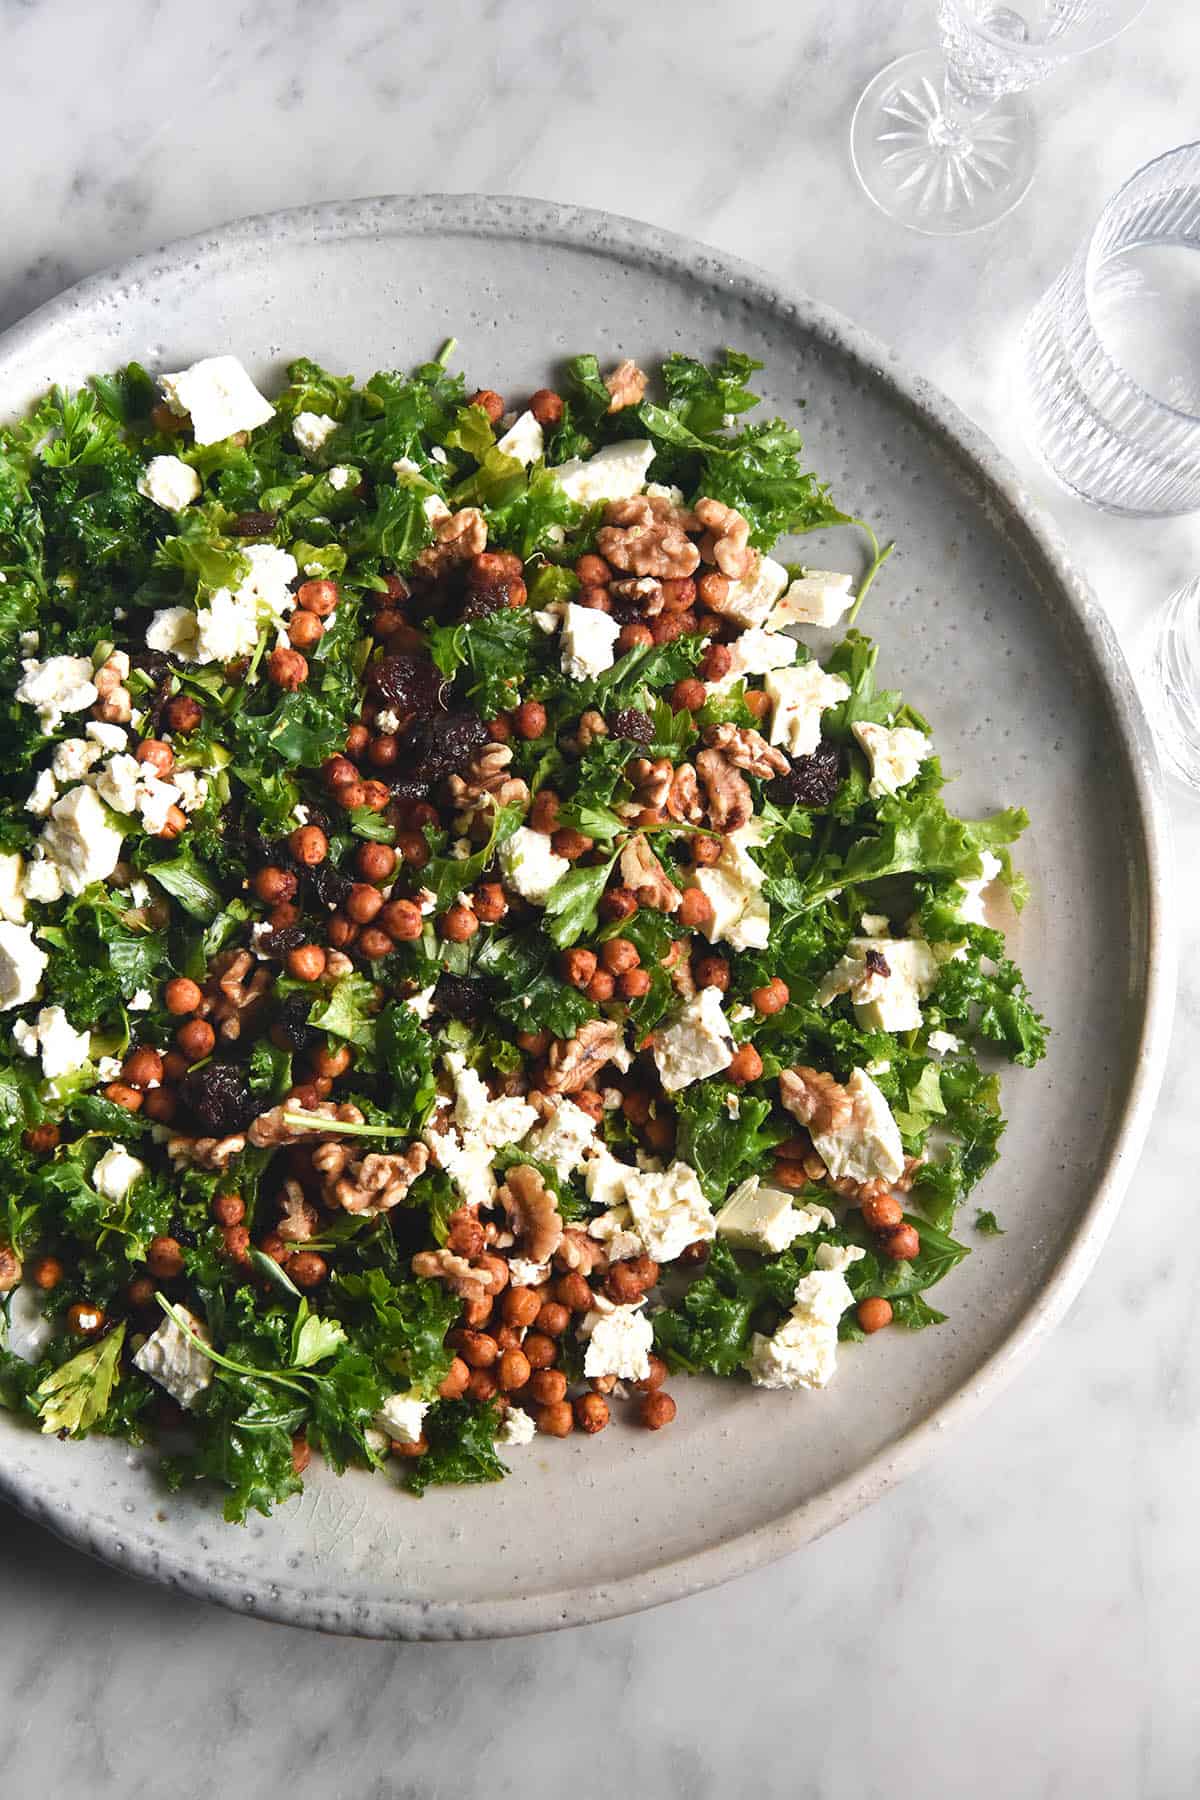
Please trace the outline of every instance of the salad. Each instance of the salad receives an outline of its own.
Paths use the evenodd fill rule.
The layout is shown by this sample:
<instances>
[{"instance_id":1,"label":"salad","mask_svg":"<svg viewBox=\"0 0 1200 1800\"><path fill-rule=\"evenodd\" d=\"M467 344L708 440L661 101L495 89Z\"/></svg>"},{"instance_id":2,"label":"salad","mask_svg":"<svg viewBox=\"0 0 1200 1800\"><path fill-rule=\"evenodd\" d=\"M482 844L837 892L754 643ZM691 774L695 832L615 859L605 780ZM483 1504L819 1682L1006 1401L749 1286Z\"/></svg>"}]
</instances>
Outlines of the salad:
<instances>
[{"instance_id":1,"label":"salad","mask_svg":"<svg viewBox=\"0 0 1200 1800\"><path fill-rule=\"evenodd\" d=\"M41 1432L155 1443L167 1483L220 1482L232 1521L298 1492L313 1450L333 1466L387 1470L408 1488L496 1479L532 1437L670 1426L685 1374L704 1372L773 1390L820 1390L833 1376L840 1342L941 1322L928 1294L967 1252L953 1219L996 1156L1002 1124L993 1052L1028 1068L1044 1054L1045 1028L986 908L1025 898L1008 849L1027 821L1019 809L971 822L948 811L927 720L876 679L876 648L855 621L886 554L804 465L799 434L779 418L750 423L752 359L669 357L655 373L582 355L518 406L452 372L450 345L430 364L357 383L300 359L273 401L225 354L155 380L135 363L72 394L56 390L0 438L0 1161L0 1400ZM775 560L778 539L837 524L865 532L873 554L862 579Z\"/></svg>"}]
</instances>

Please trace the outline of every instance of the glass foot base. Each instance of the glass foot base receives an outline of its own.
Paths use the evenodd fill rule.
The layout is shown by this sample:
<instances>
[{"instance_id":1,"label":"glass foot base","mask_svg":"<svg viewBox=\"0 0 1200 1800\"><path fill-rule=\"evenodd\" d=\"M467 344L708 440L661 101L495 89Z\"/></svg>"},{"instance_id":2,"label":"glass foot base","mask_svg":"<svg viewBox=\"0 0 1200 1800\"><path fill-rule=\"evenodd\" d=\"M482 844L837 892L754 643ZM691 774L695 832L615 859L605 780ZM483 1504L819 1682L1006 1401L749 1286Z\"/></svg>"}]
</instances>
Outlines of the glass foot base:
<instances>
[{"instance_id":1,"label":"glass foot base","mask_svg":"<svg viewBox=\"0 0 1200 1800\"><path fill-rule=\"evenodd\" d=\"M889 217L910 228L929 235L961 235L993 225L1019 203L1029 189L1036 161L1037 135L1031 111L1019 95L1001 97L965 119L948 117L943 104L944 61L938 49L907 54L883 69L865 89L856 107L851 128L851 154L857 176L870 199Z\"/></svg>"}]
</instances>

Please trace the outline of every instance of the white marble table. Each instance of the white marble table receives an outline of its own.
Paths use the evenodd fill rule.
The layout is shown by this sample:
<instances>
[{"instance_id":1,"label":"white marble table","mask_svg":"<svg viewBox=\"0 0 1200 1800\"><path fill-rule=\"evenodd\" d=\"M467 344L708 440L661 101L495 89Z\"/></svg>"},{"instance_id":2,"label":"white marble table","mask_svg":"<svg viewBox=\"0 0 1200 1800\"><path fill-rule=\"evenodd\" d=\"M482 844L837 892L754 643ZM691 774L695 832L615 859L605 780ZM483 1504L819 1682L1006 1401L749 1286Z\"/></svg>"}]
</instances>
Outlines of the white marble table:
<instances>
[{"instance_id":1,"label":"white marble table","mask_svg":"<svg viewBox=\"0 0 1200 1800\"><path fill-rule=\"evenodd\" d=\"M805 1553L739 1584L653 1614L540 1640L454 1648L337 1642L234 1617L119 1578L5 1513L0 1541L0 1681L5 1792L351 1798L486 1790L498 1798L632 1790L667 1795L931 1796L1170 1800L1200 1792L1195 1670L1200 1651L1200 1373L1190 1142L1200 1048L1200 930L1187 919L1176 1055L1141 1171L1098 1269L1064 1327L996 1405L917 1479ZM759 261L872 327L953 395L1029 471L1009 408L1004 362L1018 324L1108 191L1149 155L1192 137L1200 17L1188 0L1155 0L1132 32L1042 92L1043 170L1024 207L989 234L939 243L894 230L857 191L845 152L852 100L876 66L928 37L932 3L611 5L338 3L68 6L10 0L0 9L6 198L0 325L93 268L240 213L353 194L435 188L530 193L632 213ZM1128 643L1157 602L1200 561L1197 526L1106 521L1033 478ZM1182 879L1200 864L1200 806L1173 794Z\"/></svg>"}]
</instances>

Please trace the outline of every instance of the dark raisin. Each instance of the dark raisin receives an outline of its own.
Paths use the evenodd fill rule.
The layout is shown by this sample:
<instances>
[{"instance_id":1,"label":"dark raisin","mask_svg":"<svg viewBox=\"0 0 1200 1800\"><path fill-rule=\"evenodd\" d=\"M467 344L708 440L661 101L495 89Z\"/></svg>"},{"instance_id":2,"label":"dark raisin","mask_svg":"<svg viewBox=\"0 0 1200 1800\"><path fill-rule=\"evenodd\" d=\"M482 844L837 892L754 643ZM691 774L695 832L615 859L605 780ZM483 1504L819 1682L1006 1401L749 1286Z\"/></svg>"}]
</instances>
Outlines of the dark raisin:
<instances>
[{"instance_id":1,"label":"dark raisin","mask_svg":"<svg viewBox=\"0 0 1200 1800\"><path fill-rule=\"evenodd\" d=\"M626 708L617 711L610 715L607 721L611 733L615 736L646 744L654 741L654 727L649 715L636 708Z\"/></svg>"},{"instance_id":2,"label":"dark raisin","mask_svg":"<svg viewBox=\"0 0 1200 1800\"><path fill-rule=\"evenodd\" d=\"M486 997L482 982L444 971L438 978L432 999L434 1007L453 1019L471 1022L478 1020L486 1009Z\"/></svg>"},{"instance_id":3,"label":"dark raisin","mask_svg":"<svg viewBox=\"0 0 1200 1800\"><path fill-rule=\"evenodd\" d=\"M864 961L865 971L886 978L892 973L883 953L876 949L868 949L865 954Z\"/></svg>"},{"instance_id":4,"label":"dark raisin","mask_svg":"<svg viewBox=\"0 0 1200 1800\"><path fill-rule=\"evenodd\" d=\"M319 906L331 911L337 908L347 897L353 885L351 880L327 859L317 865L305 868L302 872L307 892L312 895Z\"/></svg>"},{"instance_id":5,"label":"dark raisin","mask_svg":"<svg viewBox=\"0 0 1200 1800\"><path fill-rule=\"evenodd\" d=\"M467 622L484 618L497 611L504 609L507 603L505 593L496 588L486 589L473 589L467 591L461 608L460 617L462 621Z\"/></svg>"},{"instance_id":6,"label":"dark raisin","mask_svg":"<svg viewBox=\"0 0 1200 1800\"><path fill-rule=\"evenodd\" d=\"M298 947L308 941L310 935L302 925L296 925L279 928L265 935L262 947L265 953L272 956L281 957L289 950Z\"/></svg>"},{"instance_id":7,"label":"dark raisin","mask_svg":"<svg viewBox=\"0 0 1200 1800\"><path fill-rule=\"evenodd\" d=\"M429 657L409 652L399 652L384 657L367 670L367 683L374 697L380 702L402 713L410 713L429 718L443 706L443 697L448 685L445 678Z\"/></svg>"},{"instance_id":8,"label":"dark raisin","mask_svg":"<svg viewBox=\"0 0 1200 1800\"><path fill-rule=\"evenodd\" d=\"M180 1093L185 1106L201 1132L218 1136L225 1136L243 1131L257 1114L258 1106L242 1070L229 1063L213 1062L190 1071L181 1084Z\"/></svg>"},{"instance_id":9,"label":"dark raisin","mask_svg":"<svg viewBox=\"0 0 1200 1800\"><path fill-rule=\"evenodd\" d=\"M401 735L396 780L419 778L428 785L450 774L464 772L473 755L489 740L486 726L474 713L446 712L431 718L419 718L410 722Z\"/></svg>"},{"instance_id":10,"label":"dark raisin","mask_svg":"<svg viewBox=\"0 0 1200 1800\"><path fill-rule=\"evenodd\" d=\"M198 1240L196 1232L187 1228L183 1221L183 1214L176 1213L172 1217L169 1228L170 1235L184 1248L194 1248Z\"/></svg>"},{"instance_id":11,"label":"dark raisin","mask_svg":"<svg viewBox=\"0 0 1200 1800\"><path fill-rule=\"evenodd\" d=\"M279 1009L273 1025L273 1035L286 1041L287 1046L294 1051L305 1049L318 1039L319 1033L306 1022L312 1005L312 997L309 993L298 992L288 996Z\"/></svg>"},{"instance_id":12,"label":"dark raisin","mask_svg":"<svg viewBox=\"0 0 1200 1800\"><path fill-rule=\"evenodd\" d=\"M796 757L788 774L778 777L768 785L768 797L776 804L782 806L798 805L813 807L829 806L835 796L841 779L841 757L837 746L827 740L822 740L813 754Z\"/></svg>"},{"instance_id":13,"label":"dark raisin","mask_svg":"<svg viewBox=\"0 0 1200 1800\"><path fill-rule=\"evenodd\" d=\"M247 511L236 516L230 527L230 534L239 537L262 537L270 535L274 531L277 521L277 514L261 511Z\"/></svg>"},{"instance_id":14,"label":"dark raisin","mask_svg":"<svg viewBox=\"0 0 1200 1800\"><path fill-rule=\"evenodd\" d=\"M610 615L617 624L624 625L644 622L647 615L645 597L631 594L610 593Z\"/></svg>"}]
</instances>

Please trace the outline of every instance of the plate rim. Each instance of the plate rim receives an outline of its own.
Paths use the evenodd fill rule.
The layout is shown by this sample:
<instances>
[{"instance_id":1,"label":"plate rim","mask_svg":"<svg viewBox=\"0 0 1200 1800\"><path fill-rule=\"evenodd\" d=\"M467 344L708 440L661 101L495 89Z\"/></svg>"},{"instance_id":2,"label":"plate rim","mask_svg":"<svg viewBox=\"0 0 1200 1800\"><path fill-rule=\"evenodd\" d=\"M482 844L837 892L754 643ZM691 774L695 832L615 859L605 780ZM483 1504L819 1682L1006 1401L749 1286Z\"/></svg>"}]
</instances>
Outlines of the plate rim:
<instances>
[{"instance_id":1,"label":"plate rim","mask_svg":"<svg viewBox=\"0 0 1200 1800\"><path fill-rule=\"evenodd\" d=\"M1070 563L1058 528L1030 496L1013 464L954 402L872 334L802 289L696 239L611 212L522 196L427 193L332 201L249 215L159 246L82 279L0 334L0 365L118 288L147 284L179 265L292 240L328 242L373 235L519 237L642 264L708 288L716 283L812 333L900 399L979 489L979 499L1053 578L1051 594L1081 638L1125 751L1140 833L1138 860L1145 892L1147 953L1136 1071L1113 1130L1108 1162L1063 1254L1040 1293L971 1377L891 1445L816 1497L761 1525L614 1581L493 1600L464 1602L292 1592L231 1570L207 1567L101 1529L60 1497L48 1502L0 1466L0 1497L68 1543L122 1571L260 1618L352 1636L414 1640L470 1640L520 1635L622 1616L718 1585L797 1550L869 1504L924 1463L949 1429L966 1424L1012 1378L1066 1314L1100 1254L1142 1149L1166 1065L1175 997L1176 943L1170 824L1153 736L1122 649L1088 585Z\"/></svg>"}]
</instances>

